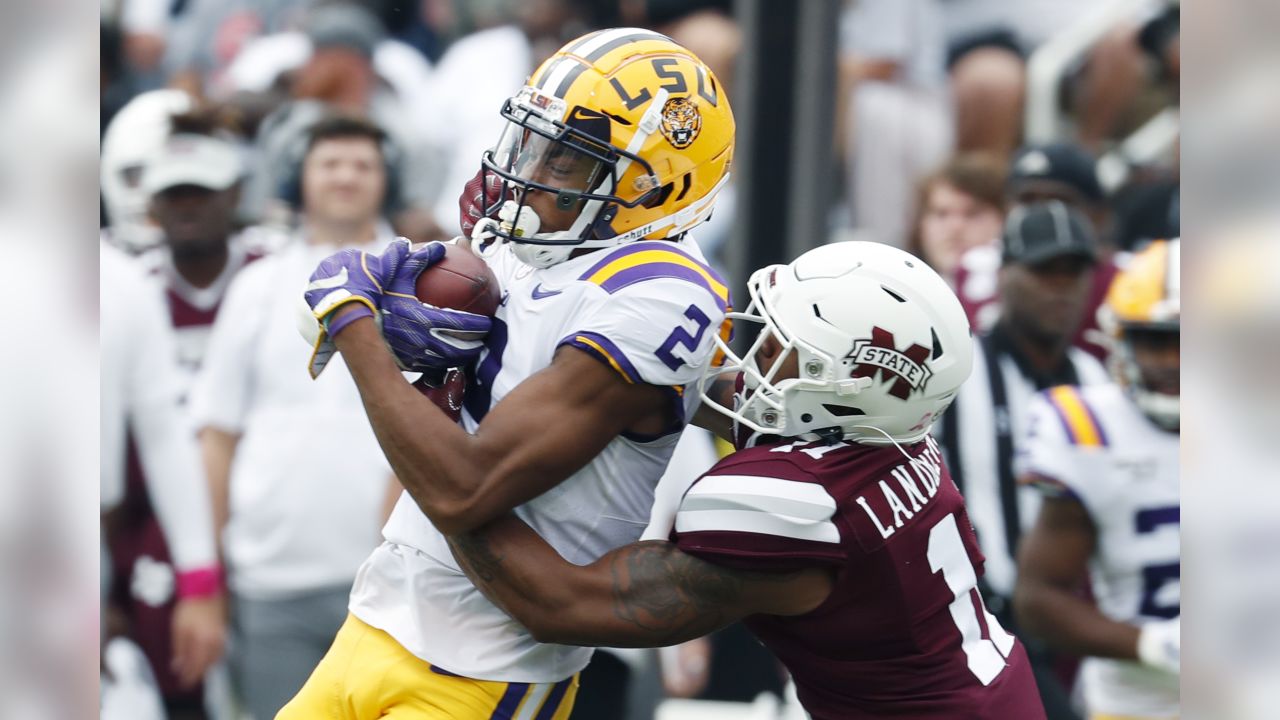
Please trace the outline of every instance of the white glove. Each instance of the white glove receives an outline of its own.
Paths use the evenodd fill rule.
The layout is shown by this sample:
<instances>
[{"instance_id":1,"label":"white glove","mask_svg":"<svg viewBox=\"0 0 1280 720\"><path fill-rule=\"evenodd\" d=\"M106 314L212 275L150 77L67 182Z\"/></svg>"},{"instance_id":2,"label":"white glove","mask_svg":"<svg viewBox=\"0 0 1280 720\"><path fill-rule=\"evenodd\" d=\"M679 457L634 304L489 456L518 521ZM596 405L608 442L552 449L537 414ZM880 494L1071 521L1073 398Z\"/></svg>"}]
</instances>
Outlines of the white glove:
<instances>
[{"instance_id":1,"label":"white glove","mask_svg":"<svg viewBox=\"0 0 1280 720\"><path fill-rule=\"evenodd\" d=\"M1180 674L1180 617L1172 619L1148 623L1141 627L1137 648L1137 654L1140 662L1144 665L1176 675Z\"/></svg>"}]
</instances>

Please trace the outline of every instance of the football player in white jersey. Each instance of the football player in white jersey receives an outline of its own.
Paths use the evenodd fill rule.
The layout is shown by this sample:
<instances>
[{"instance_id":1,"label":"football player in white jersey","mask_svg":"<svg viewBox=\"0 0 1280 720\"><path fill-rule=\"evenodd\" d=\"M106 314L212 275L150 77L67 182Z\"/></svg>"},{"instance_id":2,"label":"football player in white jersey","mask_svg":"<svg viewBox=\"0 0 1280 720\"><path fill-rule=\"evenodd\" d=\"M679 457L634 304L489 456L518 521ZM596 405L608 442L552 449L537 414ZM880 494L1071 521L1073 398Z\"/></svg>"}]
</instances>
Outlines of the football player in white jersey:
<instances>
[{"instance_id":1,"label":"football player in white jersey","mask_svg":"<svg viewBox=\"0 0 1280 720\"><path fill-rule=\"evenodd\" d=\"M416 276L444 253L439 243L416 251L398 242L380 256L344 251L320 263L305 296L323 328L315 372L336 345L355 379L379 441L406 490L384 530L385 541L363 565L353 587L348 620L313 676L278 718L567 718L576 692L576 675L590 660L591 649L541 643L483 596L458 567L444 536L473 529L513 509L566 558L584 564L639 538L647 523L656 484L697 401L692 385L712 359L715 335L727 331L728 290L685 233L707 218L728 176L734 137L733 111L711 71L687 50L653 31L627 28L600 31L572 41L541 66L501 110L507 129L483 161L484 173L501 179L502 191L472 239L506 294L493 319L425 306L412 296ZM426 370L473 361L461 429L406 383L400 370Z\"/></svg>"},{"instance_id":2,"label":"football player in white jersey","mask_svg":"<svg viewBox=\"0 0 1280 720\"><path fill-rule=\"evenodd\" d=\"M1169 720L1179 716L1180 629L1179 370L1179 240L1157 241L1136 255L1115 279L1099 320L1117 342L1112 358L1116 384L1051 388L1036 399L1022 462L1022 480L1043 489L1047 496L1036 525L1022 543L1014 607L1025 629L1064 650L1087 656L1081 673L1090 720ZM1076 591L1087 572L1095 601L1084 600Z\"/></svg>"}]
</instances>

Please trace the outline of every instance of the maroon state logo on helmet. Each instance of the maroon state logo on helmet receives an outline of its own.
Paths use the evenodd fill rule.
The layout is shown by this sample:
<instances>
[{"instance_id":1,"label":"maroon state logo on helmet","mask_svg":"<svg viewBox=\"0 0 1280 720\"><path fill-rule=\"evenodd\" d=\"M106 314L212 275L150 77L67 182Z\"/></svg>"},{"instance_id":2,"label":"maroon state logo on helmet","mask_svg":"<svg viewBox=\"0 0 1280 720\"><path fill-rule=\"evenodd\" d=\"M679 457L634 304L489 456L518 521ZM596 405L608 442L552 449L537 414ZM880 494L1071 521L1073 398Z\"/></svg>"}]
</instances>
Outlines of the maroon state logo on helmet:
<instances>
[{"instance_id":1,"label":"maroon state logo on helmet","mask_svg":"<svg viewBox=\"0 0 1280 720\"><path fill-rule=\"evenodd\" d=\"M851 351L845 358L856 364L850 372L851 377L868 377L883 381L894 375L896 379L888 394L903 400L907 399L912 391L923 390L933 372L925 364L931 353L929 348L914 343L904 350L898 350L893 333L878 327L872 327L872 338L856 340Z\"/></svg>"}]
</instances>

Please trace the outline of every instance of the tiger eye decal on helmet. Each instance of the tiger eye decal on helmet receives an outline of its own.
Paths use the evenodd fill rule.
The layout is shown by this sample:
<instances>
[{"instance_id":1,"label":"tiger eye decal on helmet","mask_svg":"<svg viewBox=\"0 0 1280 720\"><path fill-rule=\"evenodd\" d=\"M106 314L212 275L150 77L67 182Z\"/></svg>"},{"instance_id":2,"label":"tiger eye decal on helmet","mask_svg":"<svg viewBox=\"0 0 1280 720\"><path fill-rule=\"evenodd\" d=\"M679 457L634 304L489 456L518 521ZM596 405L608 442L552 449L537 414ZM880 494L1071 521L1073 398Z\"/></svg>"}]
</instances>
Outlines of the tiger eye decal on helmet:
<instances>
[{"instance_id":1,"label":"tiger eye decal on helmet","mask_svg":"<svg viewBox=\"0 0 1280 720\"><path fill-rule=\"evenodd\" d=\"M702 120L696 103L687 97L673 97L666 102L662 111L661 130L664 137L677 149L683 149L694 143L701 129Z\"/></svg>"},{"instance_id":2,"label":"tiger eye decal on helmet","mask_svg":"<svg viewBox=\"0 0 1280 720\"><path fill-rule=\"evenodd\" d=\"M485 213L496 220L483 230L515 244L513 248L522 261L544 267L564 261L577 249L610 247L636 240L678 237L709 217L719 192L728 179L736 130L732 110L713 73L694 54L661 34L637 28L618 28L595 32L572 41L542 64L501 110L508 125L495 148L484 155L484 171L502 179L503 192Z\"/></svg>"}]
</instances>

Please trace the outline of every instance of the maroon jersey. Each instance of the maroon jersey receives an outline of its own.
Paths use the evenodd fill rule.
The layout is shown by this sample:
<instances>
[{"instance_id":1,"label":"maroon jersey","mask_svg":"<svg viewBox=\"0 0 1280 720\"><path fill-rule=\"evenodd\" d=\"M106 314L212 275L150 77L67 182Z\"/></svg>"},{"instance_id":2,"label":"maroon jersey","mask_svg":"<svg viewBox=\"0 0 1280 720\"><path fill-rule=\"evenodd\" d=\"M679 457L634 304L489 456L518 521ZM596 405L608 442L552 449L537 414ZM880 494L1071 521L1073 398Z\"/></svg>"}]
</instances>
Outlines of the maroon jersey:
<instances>
[{"instance_id":1,"label":"maroon jersey","mask_svg":"<svg viewBox=\"0 0 1280 720\"><path fill-rule=\"evenodd\" d=\"M901 450L894 447L849 443L793 442L749 448L728 456L693 484L680 503L672 539L682 551L711 562L742 569L786 571L822 565L836 570L834 590L822 606L802 616L751 616L743 622L790 670L802 704L815 720L855 720L887 717L950 720L1038 720L1045 717L1024 648L986 611L975 585L984 563L962 499L942 461L936 442L929 438Z\"/></svg>"}]
</instances>

